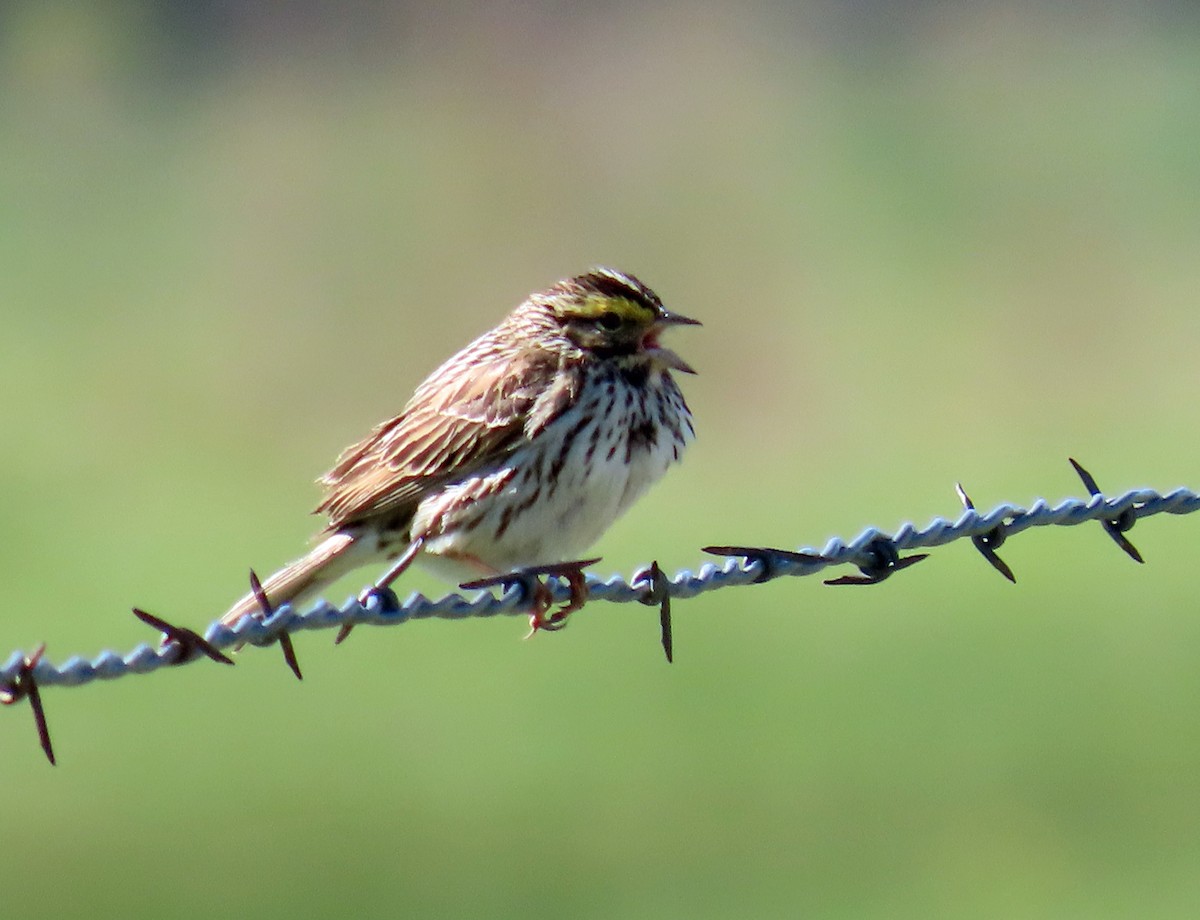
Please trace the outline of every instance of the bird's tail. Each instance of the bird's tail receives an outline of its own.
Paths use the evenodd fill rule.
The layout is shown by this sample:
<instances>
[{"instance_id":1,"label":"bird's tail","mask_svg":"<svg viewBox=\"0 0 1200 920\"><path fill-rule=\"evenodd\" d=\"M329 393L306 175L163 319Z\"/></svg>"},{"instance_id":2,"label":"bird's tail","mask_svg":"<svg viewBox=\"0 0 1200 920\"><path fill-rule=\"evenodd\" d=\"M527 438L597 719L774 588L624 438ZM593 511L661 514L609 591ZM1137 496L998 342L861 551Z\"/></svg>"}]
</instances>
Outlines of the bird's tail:
<instances>
[{"instance_id":1,"label":"bird's tail","mask_svg":"<svg viewBox=\"0 0 1200 920\"><path fill-rule=\"evenodd\" d=\"M307 554L276 572L261 584L270 604L275 607L288 603L296 604L311 597L321 589L337 580L350 571L370 561L370 548L353 533L339 531L327 537ZM261 612L260 603L253 591L236 602L222 617L220 623L233 627L245 614L257 614Z\"/></svg>"}]
</instances>

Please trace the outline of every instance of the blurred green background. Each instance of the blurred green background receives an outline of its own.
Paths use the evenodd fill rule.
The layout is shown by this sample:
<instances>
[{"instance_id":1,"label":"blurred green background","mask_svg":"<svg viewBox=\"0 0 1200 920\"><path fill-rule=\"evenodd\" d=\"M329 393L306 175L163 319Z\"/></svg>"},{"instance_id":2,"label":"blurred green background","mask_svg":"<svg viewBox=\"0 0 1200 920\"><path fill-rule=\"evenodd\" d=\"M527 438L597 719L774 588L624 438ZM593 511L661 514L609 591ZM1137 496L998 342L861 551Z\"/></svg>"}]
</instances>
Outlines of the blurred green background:
<instances>
[{"instance_id":1,"label":"blurred green background","mask_svg":"<svg viewBox=\"0 0 1200 920\"><path fill-rule=\"evenodd\" d=\"M1196 401L1200 336L1200 22L1187 4L776 4L385 4L129 3L7 3L0 14L0 469L5 509L0 657L45 640L54 661L153 638L127 611L134 604L199 628L243 591L248 566L264 572L298 554L316 528L314 479L347 443L399 408L422 376L535 288L600 262L640 274L674 308L705 321L671 341L702 373L684 381L700 435L691 455L598 545L601 572L700 566L706 542L804 545L957 512L952 483L962 479L980 506L1084 494L1065 458L1078 456L1106 488L1200 486ZM1149 563L1131 564L1096 526L1030 532L1003 548L1019 582L1009 586L962 542L879 588L826 588L816 579L788 580L676 604L676 665L662 662L653 610L597 604L562 633L525 642L518 618L360 630L336 651L325 633L297 638L306 680L297 685L272 650L245 650L232 670L204 665L44 696L61 766L45 765L24 706L0 714L3 903L99 916L577 917L1187 917L1200 901L1200 611L1194 579L1200 519L1157 517L1131 534ZM419 574L400 587L442 592Z\"/></svg>"}]
</instances>

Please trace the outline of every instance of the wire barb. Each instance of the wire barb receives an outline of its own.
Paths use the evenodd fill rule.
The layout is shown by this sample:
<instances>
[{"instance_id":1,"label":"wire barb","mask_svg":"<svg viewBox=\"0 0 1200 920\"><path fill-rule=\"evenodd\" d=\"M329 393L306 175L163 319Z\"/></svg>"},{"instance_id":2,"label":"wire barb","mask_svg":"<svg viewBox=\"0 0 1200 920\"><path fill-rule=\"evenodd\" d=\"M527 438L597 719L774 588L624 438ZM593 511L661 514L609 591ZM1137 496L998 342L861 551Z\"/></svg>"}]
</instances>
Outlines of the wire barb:
<instances>
[{"instance_id":1,"label":"wire barb","mask_svg":"<svg viewBox=\"0 0 1200 920\"><path fill-rule=\"evenodd\" d=\"M1011 568L994 551L1004 543L1007 535L1004 523L1001 521L985 533L972 535L971 540L973 545L993 567L1009 581L1015 584L1016 580ZM975 506L963 487L961 483L956 483L956 491L966 510L975 511Z\"/></svg>"},{"instance_id":2,"label":"wire barb","mask_svg":"<svg viewBox=\"0 0 1200 920\"><path fill-rule=\"evenodd\" d=\"M885 580L896 572L909 567L927 558L930 554L924 553L901 557L894 539L879 534L863 547L860 554L866 561L856 563L862 575L848 575L823 581L827 585L854 585L877 584Z\"/></svg>"},{"instance_id":3,"label":"wire barb","mask_svg":"<svg viewBox=\"0 0 1200 920\"><path fill-rule=\"evenodd\" d=\"M24 657L14 677L0 684L0 705L11 705L25 698L29 699L41 748L52 766L57 764L51 741L46 717L34 671L44 655L45 647L44 642L29 655Z\"/></svg>"},{"instance_id":4,"label":"wire barb","mask_svg":"<svg viewBox=\"0 0 1200 920\"><path fill-rule=\"evenodd\" d=\"M1133 527L1137 520L1137 512L1134 505L1130 505L1114 518L1102 518L1100 522L1112 539L1133 559L1140 564L1145 562L1136 547L1123 535ZM1093 498L1103 495L1093 476L1073 458L1068 459Z\"/></svg>"},{"instance_id":5,"label":"wire barb","mask_svg":"<svg viewBox=\"0 0 1200 920\"><path fill-rule=\"evenodd\" d=\"M701 551L720 556L745 558L748 566L756 562L761 566L760 573L754 578L754 583L763 583L787 573L782 570L781 562L789 566L800 565L824 565L837 561L823 555L807 552L792 551L768 547L734 546L704 546Z\"/></svg>"},{"instance_id":6,"label":"wire barb","mask_svg":"<svg viewBox=\"0 0 1200 920\"><path fill-rule=\"evenodd\" d=\"M163 634L163 648L173 645L179 650L171 664L178 665L186 664L198 657L203 656L219 663L233 665L234 661L222 653L209 641L190 629L172 624L135 606L131 611L140 620Z\"/></svg>"},{"instance_id":7,"label":"wire barb","mask_svg":"<svg viewBox=\"0 0 1200 920\"><path fill-rule=\"evenodd\" d=\"M264 622L272 617L275 611L255 571L251 568L249 575L251 590L259 606L261 618ZM290 634L284 629L278 633L277 641L282 651L285 662L298 681L303 679Z\"/></svg>"},{"instance_id":8,"label":"wire barb","mask_svg":"<svg viewBox=\"0 0 1200 920\"><path fill-rule=\"evenodd\" d=\"M655 559L649 567L639 570L634 576L631 582L632 586L646 585L646 589L639 601L648 606L659 606L660 614L660 640L668 663L673 663L673 642L670 597L670 581Z\"/></svg>"}]
</instances>

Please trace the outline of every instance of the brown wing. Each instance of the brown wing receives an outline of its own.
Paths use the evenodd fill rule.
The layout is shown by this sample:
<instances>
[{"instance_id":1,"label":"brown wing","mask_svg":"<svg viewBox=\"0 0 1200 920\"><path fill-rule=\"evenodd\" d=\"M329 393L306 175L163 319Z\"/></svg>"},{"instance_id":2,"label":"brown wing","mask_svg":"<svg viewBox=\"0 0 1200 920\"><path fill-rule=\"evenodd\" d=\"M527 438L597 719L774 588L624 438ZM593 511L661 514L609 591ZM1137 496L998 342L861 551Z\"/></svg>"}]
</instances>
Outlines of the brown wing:
<instances>
[{"instance_id":1,"label":"brown wing","mask_svg":"<svg viewBox=\"0 0 1200 920\"><path fill-rule=\"evenodd\" d=\"M558 359L548 351L532 349L517 353L480 355L473 350L461 353L432 375L418 390L400 415L377 427L367 438L345 451L333 469L319 480L327 492L317 511L330 515L330 529L385 514L412 513L428 491L507 455L551 421L572 401L577 386L575 375L560 373Z\"/></svg>"}]
</instances>

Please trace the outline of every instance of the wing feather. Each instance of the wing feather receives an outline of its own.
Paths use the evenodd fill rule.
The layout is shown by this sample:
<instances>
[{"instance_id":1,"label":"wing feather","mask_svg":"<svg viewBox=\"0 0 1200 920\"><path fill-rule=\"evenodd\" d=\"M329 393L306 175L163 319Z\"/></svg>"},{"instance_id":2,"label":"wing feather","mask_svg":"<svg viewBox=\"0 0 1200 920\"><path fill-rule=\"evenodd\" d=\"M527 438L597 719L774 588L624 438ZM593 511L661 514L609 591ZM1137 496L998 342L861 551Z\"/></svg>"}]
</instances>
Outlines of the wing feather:
<instances>
[{"instance_id":1,"label":"wing feather","mask_svg":"<svg viewBox=\"0 0 1200 920\"><path fill-rule=\"evenodd\" d=\"M331 529L384 515L411 514L429 491L499 460L533 437L571 404L578 389L579 374L564 371L555 355L545 349L527 349L519 352L463 353L448 362L419 388L401 414L375 428L365 439L347 449L321 481L326 496L316 510L328 514Z\"/></svg>"}]
</instances>

